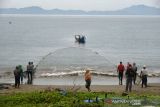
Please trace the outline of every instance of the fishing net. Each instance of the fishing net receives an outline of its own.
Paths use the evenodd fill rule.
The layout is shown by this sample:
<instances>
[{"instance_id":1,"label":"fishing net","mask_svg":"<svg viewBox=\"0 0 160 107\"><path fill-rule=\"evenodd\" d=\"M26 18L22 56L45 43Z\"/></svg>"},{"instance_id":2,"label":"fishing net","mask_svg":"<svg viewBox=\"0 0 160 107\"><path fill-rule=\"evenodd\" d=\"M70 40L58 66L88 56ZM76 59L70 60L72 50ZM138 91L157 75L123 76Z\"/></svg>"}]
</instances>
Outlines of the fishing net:
<instances>
[{"instance_id":1,"label":"fishing net","mask_svg":"<svg viewBox=\"0 0 160 107\"><path fill-rule=\"evenodd\" d=\"M103 56L102 56L97 52L94 51L90 49L86 49L85 47L70 47L68 48L60 49L50 53L42 58L39 63L37 67L36 74L38 76L63 76L70 75L70 76L74 75L79 75L83 74L85 69L91 69L95 71L91 72L96 75L113 75L115 70L115 66L108 60Z\"/></svg>"}]
</instances>

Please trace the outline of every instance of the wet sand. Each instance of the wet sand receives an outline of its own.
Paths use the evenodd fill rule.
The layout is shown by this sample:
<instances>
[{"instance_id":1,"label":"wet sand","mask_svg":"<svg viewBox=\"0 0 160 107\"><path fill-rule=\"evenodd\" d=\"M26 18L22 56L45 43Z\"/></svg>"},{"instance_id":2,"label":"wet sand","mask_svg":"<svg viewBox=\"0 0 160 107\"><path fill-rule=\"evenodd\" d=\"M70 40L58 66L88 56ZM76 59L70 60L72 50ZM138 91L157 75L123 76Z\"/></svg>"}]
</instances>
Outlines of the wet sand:
<instances>
[{"instance_id":1,"label":"wet sand","mask_svg":"<svg viewBox=\"0 0 160 107\"><path fill-rule=\"evenodd\" d=\"M9 89L2 89L0 90L0 94L10 94L20 92L27 92L40 91L44 91L46 90L51 91L57 89L67 90L72 91L78 91L87 92L87 90L84 85L72 86L74 85L20 85L20 88L14 88L13 83L12 85L8 84L4 85L4 84L2 85L6 87ZM148 87L146 88L141 88L141 85L133 85L132 92L132 93L141 94L145 94L143 93L147 94L156 95L160 95L160 83L151 83L153 84L148 84ZM125 85L92 85L91 88L92 91L90 92L113 92L119 94L123 93L125 89Z\"/></svg>"},{"instance_id":2,"label":"wet sand","mask_svg":"<svg viewBox=\"0 0 160 107\"><path fill-rule=\"evenodd\" d=\"M33 85L66 85L66 86L75 84L78 85L83 85L85 84L84 77L85 76L80 75L82 76L70 76L54 77L46 77L34 78L33 83ZM116 77L106 76L92 76L92 83L90 84L95 85L118 85L119 83L118 81L120 80ZM0 78L0 83L7 83L14 84L14 77L12 78L8 78L2 77L4 78ZM160 83L160 78L158 77L148 77L148 83ZM26 84L27 82L27 78L24 78L23 83ZM126 80L124 77L123 82L123 84L126 84Z\"/></svg>"}]
</instances>

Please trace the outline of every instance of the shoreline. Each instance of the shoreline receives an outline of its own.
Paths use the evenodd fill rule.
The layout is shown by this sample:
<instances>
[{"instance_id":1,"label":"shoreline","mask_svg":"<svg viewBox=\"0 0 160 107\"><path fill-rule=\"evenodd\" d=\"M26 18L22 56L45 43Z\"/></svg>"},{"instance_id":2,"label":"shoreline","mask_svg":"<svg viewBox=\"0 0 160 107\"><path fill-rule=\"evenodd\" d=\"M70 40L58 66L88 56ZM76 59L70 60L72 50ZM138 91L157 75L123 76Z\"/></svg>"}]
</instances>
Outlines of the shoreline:
<instances>
[{"instance_id":1,"label":"shoreline","mask_svg":"<svg viewBox=\"0 0 160 107\"><path fill-rule=\"evenodd\" d=\"M34 78L33 83L33 85L72 85L74 84L79 85L83 85L85 84L84 77L83 75L79 76L70 76L54 77L46 77L38 78ZM119 84L118 80L119 81L118 77L102 76L92 76L92 81L91 85L117 85ZM14 84L14 78L0 78L0 83L7 83ZM148 83L160 83L160 78L158 77L148 77ZM27 78L25 78L24 77L23 84L27 84ZM124 84L126 84L126 80L124 76L123 83Z\"/></svg>"}]
</instances>

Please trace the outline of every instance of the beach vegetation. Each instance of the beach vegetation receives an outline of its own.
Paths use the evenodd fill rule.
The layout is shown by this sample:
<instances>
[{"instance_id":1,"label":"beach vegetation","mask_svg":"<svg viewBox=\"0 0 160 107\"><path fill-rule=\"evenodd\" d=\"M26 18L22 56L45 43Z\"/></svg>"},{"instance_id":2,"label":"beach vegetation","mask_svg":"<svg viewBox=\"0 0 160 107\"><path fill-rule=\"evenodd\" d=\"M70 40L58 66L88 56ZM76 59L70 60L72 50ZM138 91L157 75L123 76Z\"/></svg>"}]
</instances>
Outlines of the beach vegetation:
<instances>
[{"instance_id":1,"label":"beach vegetation","mask_svg":"<svg viewBox=\"0 0 160 107\"><path fill-rule=\"evenodd\" d=\"M133 101L140 101L140 104L142 105L138 105L136 106L147 105L153 105L160 106L160 96L156 95L140 95L132 94L124 96L120 95L121 94L102 92L71 92L67 91L65 94L59 91L37 91L35 92L29 92L25 93L23 92L19 93L15 93L4 95L0 95L0 107L109 107L123 107L134 106ZM139 103L134 103L137 104Z\"/></svg>"}]
</instances>

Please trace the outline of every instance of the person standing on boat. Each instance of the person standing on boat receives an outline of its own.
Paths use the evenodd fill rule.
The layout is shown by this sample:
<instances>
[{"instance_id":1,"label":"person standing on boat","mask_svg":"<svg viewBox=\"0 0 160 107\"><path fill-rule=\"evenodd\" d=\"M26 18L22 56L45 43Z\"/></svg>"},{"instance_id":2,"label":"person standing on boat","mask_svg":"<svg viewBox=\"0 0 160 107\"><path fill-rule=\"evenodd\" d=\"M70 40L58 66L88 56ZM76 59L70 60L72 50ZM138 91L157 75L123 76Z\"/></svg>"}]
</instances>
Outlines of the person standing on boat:
<instances>
[{"instance_id":1,"label":"person standing on boat","mask_svg":"<svg viewBox=\"0 0 160 107\"><path fill-rule=\"evenodd\" d=\"M121 61L117 68L117 70L119 78L119 85L122 85L123 81L122 83L123 77L123 73L125 69L124 65L122 63Z\"/></svg>"},{"instance_id":2,"label":"person standing on boat","mask_svg":"<svg viewBox=\"0 0 160 107\"><path fill-rule=\"evenodd\" d=\"M90 87L91 83L91 75L90 70L87 69L85 73L85 79L86 83L85 87L87 88L89 92L91 91Z\"/></svg>"},{"instance_id":3,"label":"person standing on boat","mask_svg":"<svg viewBox=\"0 0 160 107\"><path fill-rule=\"evenodd\" d=\"M86 37L84 36L82 36L80 40L81 41L79 42L84 44L85 42Z\"/></svg>"}]
</instances>

